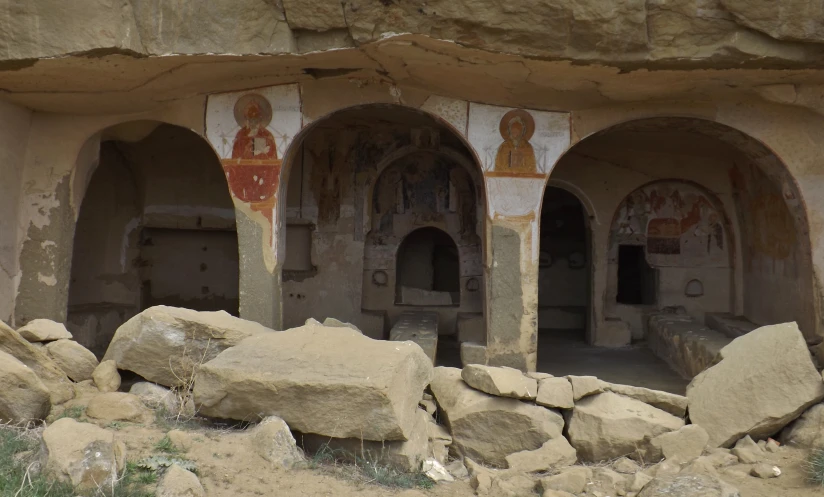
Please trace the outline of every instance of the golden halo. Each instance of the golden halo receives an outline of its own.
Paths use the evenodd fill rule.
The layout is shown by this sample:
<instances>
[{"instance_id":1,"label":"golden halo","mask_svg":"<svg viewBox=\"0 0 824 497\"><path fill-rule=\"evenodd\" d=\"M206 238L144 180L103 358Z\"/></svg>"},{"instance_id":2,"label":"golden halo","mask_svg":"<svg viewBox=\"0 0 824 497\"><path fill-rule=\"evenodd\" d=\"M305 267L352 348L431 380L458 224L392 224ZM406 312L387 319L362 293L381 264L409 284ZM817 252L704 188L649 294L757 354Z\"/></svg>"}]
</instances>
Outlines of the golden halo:
<instances>
[{"instance_id":1,"label":"golden halo","mask_svg":"<svg viewBox=\"0 0 824 497\"><path fill-rule=\"evenodd\" d=\"M525 129L523 139L525 141L529 141L533 135L535 130L535 123L533 118L526 110L520 109L516 109L508 112L502 117L499 126L499 132L505 141L510 139L508 132L508 128L509 124L512 119L520 117L524 125Z\"/></svg>"},{"instance_id":2,"label":"golden halo","mask_svg":"<svg viewBox=\"0 0 824 497\"><path fill-rule=\"evenodd\" d=\"M253 121L249 121L249 125L257 125L261 127L265 127L271 122L272 116L272 110L271 105L266 98L259 94L254 93L250 93L242 96L238 99L234 107L234 115L236 122L242 127L247 123L246 110L249 105L256 104L260 110L260 116Z\"/></svg>"}]
</instances>

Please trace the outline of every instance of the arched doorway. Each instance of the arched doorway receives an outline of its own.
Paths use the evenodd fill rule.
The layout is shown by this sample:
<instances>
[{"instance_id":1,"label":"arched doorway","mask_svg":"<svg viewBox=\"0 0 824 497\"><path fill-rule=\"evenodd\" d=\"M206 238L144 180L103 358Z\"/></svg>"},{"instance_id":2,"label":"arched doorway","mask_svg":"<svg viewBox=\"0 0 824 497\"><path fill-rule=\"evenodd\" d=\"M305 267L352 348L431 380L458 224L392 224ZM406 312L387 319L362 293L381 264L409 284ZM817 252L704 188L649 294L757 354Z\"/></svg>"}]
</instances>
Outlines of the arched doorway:
<instances>
[{"instance_id":1,"label":"arched doorway","mask_svg":"<svg viewBox=\"0 0 824 497\"><path fill-rule=\"evenodd\" d=\"M99 355L104 353L117 327L141 310L156 305L171 305L206 311L221 310L238 315L238 247L233 206L221 165L208 143L193 132L181 127L155 122L136 122L116 126L101 132L98 166L90 173L75 230L69 293L67 326L77 341Z\"/></svg>"},{"instance_id":2,"label":"arched doorway","mask_svg":"<svg viewBox=\"0 0 824 497\"><path fill-rule=\"evenodd\" d=\"M685 376L692 376L710 364L702 358L715 356L712 350L761 325L795 320L807 338L814 341L819 325L816 316L818 294L814 285L807 215L796 184L778 157L756 140L727 126L701 119L668 117L637 120L617 125L582 139L559 160L549 180L564 183L583 193L592 209L591 235L592 271L590 280L592 315L588 349L558 357L575 357L576 364L589 364L590 370L575 369L577 374L595 374L611 381L640 384L666 390L678 390L677 382L662 380L673 372L646 349L647 345Z\"/></svg>"},{"instance_id":3,"label":"arched doorway","mask_svg":"<svg viewBox=\"0 0 824 497\"><path fill-rule=\"evenodd\" d=\"M591 263L588 214L582 203L573 193L556 186L547 186L543 199L540 222L540 242L538 296L539 360L542 355L541 348L556 348L569 341L586 342L591 312L590 299L590 267Z\"/></svg>"},{"instance_id":4,"label":"arched doorway","mask_svg":"<svg viewBox=\"0 0 824 497\"><path fill-rule=\"evenodd\" d=\"M411 303L417 310L426 307L439 315L439 332L443 339L458 342L459 328L466 331L461 339L484 341L482 244L485 210L482 173L463 137L442 121L422 111L395 105L374 104L344 109L316 121L293 141L285 162L280 201L285 236L279 245L286 248L283 270L284 327L298 326L310 318L322 320L331 317L352 323L374 338L388 338L391 327ZM423 274L448 274L430 282ZM416 249L424 256L408 258Z\"/></svg>"}]
</instances>

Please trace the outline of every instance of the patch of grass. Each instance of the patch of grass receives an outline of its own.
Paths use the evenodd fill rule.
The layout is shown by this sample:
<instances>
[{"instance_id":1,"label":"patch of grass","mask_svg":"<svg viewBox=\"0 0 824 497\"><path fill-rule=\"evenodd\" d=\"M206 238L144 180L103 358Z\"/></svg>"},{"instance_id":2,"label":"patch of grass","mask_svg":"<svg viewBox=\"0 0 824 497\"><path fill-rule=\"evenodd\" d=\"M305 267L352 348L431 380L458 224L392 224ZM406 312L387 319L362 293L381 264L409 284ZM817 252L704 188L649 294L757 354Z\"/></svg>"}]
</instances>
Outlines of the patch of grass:
<instances>
[{"instance_id":1,"label":"patch of grass","mask_svg":"<svg viewBox=\"0 0 824 497\"><path fill-rule=\"evenodd\" d=\"M63 483L49 481L41 475L32 476L31 471L33 465L38 464L34 460L37 443L36 439L29 437L25 431L8 428L0 428L0 497L13 497L17 496L40 497L48 495L52 497L71 497L75 495L71 486Z\"/></svg>"},{"instance_id":2,"label":"patch of grass","mask_svg":"<svg viewBox=\"0 0 824 497\"><path fill-rule=\"evenodd\" d=\"M384 463L382 455L367 451L359 455L339 449L333 449L327 444L323 444L312 456L309 461L309 468L323 470L328 468L343 469L343 471L336 471L335 474L342 475L354 480L396 489L404 489L414 488L431 489L435 483L422 472L404 472Z\"/></svg>"},{"instance_id":3,"label":"patch of grass","mask_svg":"<svg viewBox=\"0 0 824 497\"><path fill-rule=\"evenodd\" d=\"M169 436L165 435L161 440L156 443L154 447L157 451L168 454L176 454L180 452L180 451L173 443Z\"/></svg>"},{"instance_id":4,"label":"patch of grass","mask_svg":"<svg viewBox=\"0 0 824 497\"><path fill-rule=\"evenodd\" d=\"M64 409L55 419L55 421L64 418L71 418L77 420L81 418L85 413L86 408L82 406L74 406Z\"/></svg>"},{"instance_id":5,"label":"patch of grass","mask_svg":"<svg viewBox=\"0 0 824 497\"><path fill-rule=\"evenodd\" d=\"M804 465L807 473L808 481L813 484L824 487L824 449L813 449L810 453Z\"/></svg>"}]
</instances>

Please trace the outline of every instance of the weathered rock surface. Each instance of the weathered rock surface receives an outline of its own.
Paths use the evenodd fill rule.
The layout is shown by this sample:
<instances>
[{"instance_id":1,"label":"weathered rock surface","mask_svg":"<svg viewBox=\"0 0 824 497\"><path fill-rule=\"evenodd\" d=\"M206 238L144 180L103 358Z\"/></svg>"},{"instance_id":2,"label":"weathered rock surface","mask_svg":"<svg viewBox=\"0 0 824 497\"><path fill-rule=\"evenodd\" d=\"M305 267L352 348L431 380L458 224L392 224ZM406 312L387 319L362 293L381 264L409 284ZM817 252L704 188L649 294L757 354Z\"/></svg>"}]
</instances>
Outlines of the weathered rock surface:
<instances>
[{"instance_id":1,"label":"weathered rock surface","mask_svg":"<svg viewBox=\"0 0 824 497\"><path fill-rule=\"evenodd\" d=\"M639 401L610 392L605 392L577 401L567 426L571 444L578 450L580 460L593 462L607 460L634 453L637 449L643 449L649 439L665 433L679 429L684 426L684 420Z\"/></svg>"},{"instance_id":2,"label":"weathered rock surface","mask_svg":"<svg viewBox=\"0 0 824 497\"><path fill-rule=\"evenodd\" d=\"M540 486L544 492L551 491L560 491L572 494L578 494L583 492L587 484L592 479L592 470L584 466L577 466L564 469L557 474L540 479Z\"/></svg>"},{"instance_id":3,"label":"weathered rock surface","mask_svg":"<svg viewBox=\"0 0 824 497\"><path fill-rule=\"evenodd\" d=\"M824 447L824 404L816 404L807 410L795 421L782 431L780 437L780 441L784 444L800 447L809 448L819 448Z\"/></svg>"},{"instance_id":4,"label":"weathered rock surface","mask_svg":"<svg viewBox=\"0 0 824 497\"><path fill-rule=\"evenodd\" d=\"M561 437L564 421L560 414L551 410L512 399L492 396L471 388L461 379L461 370L454 368L435 368L435 375L430 387L447 420L455 447L466 456L483 463L501 467L506 467L506 456L516 452L536 450L549 440Z\"/></svg>"},{"instance_id":5,"label":"weathered rock surface","mask_svg":"<svg viewBox=\"0 0 824 497\"><path fill-rule=\"evenodd\" d=\"M566 409L571 409L574 405L572 385L566 378L545 378L538 381L538 394L535 400L536 404L551 408Z\"/></svg>"},{"instance_id":6,"label":"weathered rock surface","mask_svg":"<svg viewBox=\"0 0 824 497\"><path fill-rule=\"evenodd\" d=\"M110 392L101 394L93 397L89 402L86 411L88 417L104 421L119 421L142 422L147 421L152 419L152 415L137 396L132 394L117 392Z\"/></svg>"},{"instance_id":7,"label":"weathered rock surface","mask_svg":"<svg viewBox=\"0 0 824 497\"><path fill-rule=\"evenodd\" d=\"M206 494L199 480L195 474L183 468L177 464L173 464L165 473L158 485L156 493L156 497L205 497Z\"/></svg>"},{"instance_id":8,"label":"weathered rock surface","mask_svg":"<svg viewBox=\"0 0 824 497\"><path fill-rule=\"evenodd\" d=\"M685 463L701 456L707 445L709 437L706 431L698 425L693 424L685 426L679 430L659 435L651 439L644 458L645 462L655 462L665 458L668 460Z\"/></svg>"},{"instance_id":9,"label":"weathered rock surface","mask_svg":"<svg viewBox=\"0 0 824 497\"><path fill-rule=\"evenodd\" d=\"M720 362L695 377L688 387L687 392L691 420L708 431L711 446L728 446L747 433L759 439L776 433L809 407L824 398L824 384L821 376L815 368L803 337L795 322L761 327L734 340L719 352Z\"/></svg>"},{"instance_id":10,"label":"weathered rock surface","mask_svg":"<svg viewBox=\"0 0 824 497\"><path fill-rule=\"evenodd\" d=\"M573 391L573 397L576 402L582 398L602 392L603 388L601 382L597 377L591 376L575 376L571 375L566 377L571 383Z\"/></svg>"},{"instance_id":11,"label":"weathered rock surface","mask_svg":"<svg viewBox=\"0 0 824 497\"><path fill-rule=\"evenodd\" d=\"M85 489L107 488L123 468L125 463L125 449L121 442L116 441L112 432L92 424L78 422L70 418L62 418L46 428L43 433L43 447L41 455L41 463L47 474L61 481L70 482L73 486Z\"/></svg>"},{"instance_id":12,"label":"weathered rock surface","mask_svg":"<svg viewBox=\"0 0 824 497\"><path fill-rule=\"evenodd\" d=\"M637 497L741 497L737 489L719 479L704 475L680 474L672 476L660 476L647 483Z\"/></svg>"},{"instance_id":13,"label":"weathered rock surface","mask_svg":"<svg viewBox=\"0 0 824 497\"><path fill-rule=\"evenodd\" d=\"M48 355L66 374L71 379L77 382L92 379L92 374L99 363L95 355L90 351L81 345L71 340L63 339L46 343L45 350Z\"/></svg>"},{"instance_id":14,"label":"weathered rock surface","mask_svg":"<svg viewBox=\"0 0 824 497\"><path fill-rule=\"evenodd\" d=\"M72 339L72 334L66 328L64 324L46 319L34 319L16 331L29 342L45 342L63 339Z\"/></svg>"},{"instance_id":15,"label":"weathered rock surface","mask_svg":"<svg viewBox=\"0 0 824 497\"><path fill-rule=\"evenodd\" d=\"M201 366L194 389L195 401L205 415L242 420L273 415L280 417L295 431L318 434L336 438L361 438L375 441L408 439L412 434L423 390L432 378L432 363L415 343L374 340L347 328L328 328L316 323L281 332L256 335L223 352L215 359Z\"/></svg>"},{"instance_id":16,"label":"weathered rock surface","mask_svg":"<svg viewBox=\"0 0 824 497\"><path fill-rule=\"evenodd\" d=\"M153 409L163 409L169 413L176 413L180 408L180 402L176 395L168 388L148 382L138 382L131 386L129 393L137 396L147 406Z\"/></svg>"},{"instance_id":17,"label":"weathered rock surface","mask_svg":"<svg viewBox=\"0 0 824 497\"><path fill-rule=\"evenodd\" d=\"M575 450L564 437L556 437L546 442L538 449L531 451L516 452L505 457L508 468L527 473L546 472L558 467L573 465L577 459L577 454Z\"/></svg>"},{"instance_id":18,"label":"weathered rock surface","mask_svg":"<svg viewBox=\"0 0 824 497\"><path fill-rule=\"evenodd\" d=\"M270 416L261 421L257 426L250 430L247 435L254 451L262 457L277 467L287 469L300 465L306 461L303 451L297 447L296 442L287 424L281 419L275 416Z\"/></svg>"},{"instance_id":19,"label":"weathered rock surface","mask_svg":"<svg viewBox=\"0 0 824 497\"><path fill-rule=\"evenodd\" d=\"M9 422L15 423L31 420L44 419L48 414L51 406L49 391L32 370L12 356L0 350L0 423Z\"/></svg>"},{"instance_id":20,"label":"weathered rock surface","mask_svg":"<svg viewBox=\"0 0 824 497\"><path fill-rule=\"evenodd\" d=\"M536 380L525 376L520 370L504 367L494 367L476 364L470 364L462 369L462 379L471 387L486 393L497 396L531 400L536 398L538 389Z\"/></svg>"},{"instance_id":21,"label":"weathered rock surface","mask_svg":"<svg viewBox=\"0 0 824 497\"><path fill-rule=\"evenodd\" d=\"M46 354L39 350L16 332L0 321L0 350L14 357L32 370L49 390L51 403L57 405L66 402L74 397L74 388L71 381L66 375Z\"/></svg>"},{"instance_id":22,"label":"weathered rock surface","mask_svg":"<svg viewBox=\"0 0 824 497\"><path fill-rule=\"evenodd\" d=\"M114 360L119 368L135 372L147 380L166 386L178 386L189 382L197 366L214 358L222 351L237 344L246 337L273 331L257 323L236 318L223 311L213 312L200 312L187 309L163 306L154 306L135 316L118 328L105 355L103 360Z\"/></svg>"},{"instance_id":23,"label":"weathered rock surface","mask_svg":"<svg viewBox=\"0 0 824 497\"><path fill-rule=\"evenodd\" d=\"M101 362L93 371L92 376L94 383L100 392L113 392L118 390L121 384L121 378L117 369L116 363L110 360Z\"/></svg>"},{"instance_id":24,"label":"weathered rock surface","mask_svg":"<svg viewBox=\"0 0 824 497\"><path fill-rule=\"evenodd\" d=\"M609 391L644 402L679 417L685 417L688 404L688 399L683 396L666 392L639 387L626 385L616 384L601 381L600 383L604 391Z\"/></svg>"}]
</instances>

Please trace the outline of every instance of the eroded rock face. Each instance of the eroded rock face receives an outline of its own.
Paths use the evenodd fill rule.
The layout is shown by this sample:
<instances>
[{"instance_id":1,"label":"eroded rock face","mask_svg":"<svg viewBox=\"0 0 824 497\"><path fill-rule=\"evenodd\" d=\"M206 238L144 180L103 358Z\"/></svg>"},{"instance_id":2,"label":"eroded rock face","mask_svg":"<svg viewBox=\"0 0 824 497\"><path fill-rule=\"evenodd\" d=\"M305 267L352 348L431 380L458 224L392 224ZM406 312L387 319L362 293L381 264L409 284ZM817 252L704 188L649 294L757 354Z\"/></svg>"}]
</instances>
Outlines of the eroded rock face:
<instances>
[{"instance_id":1,"label":"eroded rock face","mask_svg":"<svg viewBox=\"0 0 824 497\"><path fill-rule=\"evenodd\" d=\"M663 411L636 400L610 392L605 392L582 399L576 403L569 421L568 432L571 444L577 449L579 458L584 461L594 462L607 460L634 453L645 446L648 440L661 434L680 429L684 424L683 420Z\"/></svg>"},{"instance_id":2,"label":"eroded rock face","mask_svg":"<svg viewBox=\"0 0 824 497\"><path fill-rule=\"evenodd\" d=\"M405 440L412 435L418 403L432 376L432 364L419 346L410 342L393 342L374 340L348 328L328 328L316 323L281 332L256 335L227 350L200 367L194 389L194 397L203 415L243 420L272 415L280 417L295 431L318 434L336 438L362 438L366 440Z\"/></svg>"},{"instance_id":3,"label":"eroded rock face","mask_svg":"<svg viewBox=\"0 0 824 497\"><path fill-rule=\"evenodd\" d=\"M5 324L0 321L0 350L14 357L32 370L49 390L51 404L61 404L73 398L75 393L71 382L64 372L46 355Z\"/></svg>"},{"instance_id":4,"label":"eroded rock face","mask_svg":"<svg viewBox=\"0 0 824 497\"><path fill-rule=\"evenodd\" d=\"M118 368L132 371L150 381L167 386L183 385L190 381L197 366L214 358L222 351L237 344L246 337L273 331L257 323L236 318L223 311L213 312L200 312L187 309L163 306L154 306L135 316L118 328L103 359L115 361Z\"/></svg>"},{"instance_id":5,"label":"eroded rock face","mask_svg":"<svg viewBox=\"0 0 824 497\"><path fill-rule=\"evenodd\" d=\"M40 419L44 419L48 414L51 406L49 391L32 370L12 356L4 352L0 352L0 422L10 422L14 423Z\"/></svg>"},{"instance_id":6,"label":"eroded rock face","mask_svg":"<svg viewBox=\"0 0 824 497\"><path fill-rule=\"evenodd\" d=\"M125 449L121 442L116 441L112 432L89 423L81 423L69 418L62 418L46 428L43 433L43 449L41 455L43 467L48 474L62 481L66 481L81 489L94 489L109 486L123 468L125 463Z\"/></svg>"},{"instance_id":7,"label":"eroded rock face","mask_svg":"<svg viewBox=\"0 0 824 497\"><path fill-rule=\"evenodd\" d=\"M824 398L824 386L821 375L815 368L803 337L795 323L784 323L760 328L734 340L720 351L721 361L694 378L687 389L690 419L705 429L709 435L709 445L727 447L747 434L757 439L776 433L808 408Z\"/></svg>"},{"instance_id":8,"label":"eroded rock face","mask_svg":"<svg viewBox=\"0 0 824 497\"><path fill-rule=\"evenodd\" d=\"M445 414L453 437L453 444L466 456L476 461L495 466L506 467L506 456L517 452L537 450L551 439L562 437L561 432L564 426L563 418L559 413L543 407L528 404L519 400L492 396L471 388L462 379L460 369L437 367L430 387L439 405Z\"/></svg>"}]
</instances>

